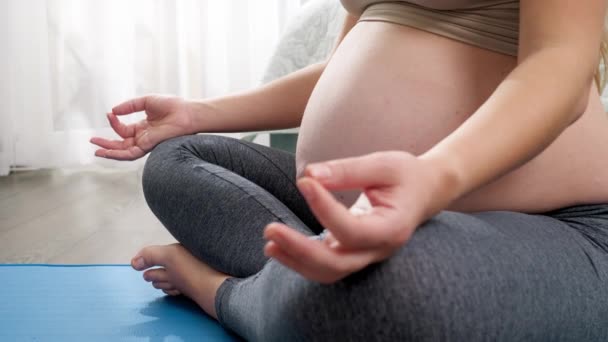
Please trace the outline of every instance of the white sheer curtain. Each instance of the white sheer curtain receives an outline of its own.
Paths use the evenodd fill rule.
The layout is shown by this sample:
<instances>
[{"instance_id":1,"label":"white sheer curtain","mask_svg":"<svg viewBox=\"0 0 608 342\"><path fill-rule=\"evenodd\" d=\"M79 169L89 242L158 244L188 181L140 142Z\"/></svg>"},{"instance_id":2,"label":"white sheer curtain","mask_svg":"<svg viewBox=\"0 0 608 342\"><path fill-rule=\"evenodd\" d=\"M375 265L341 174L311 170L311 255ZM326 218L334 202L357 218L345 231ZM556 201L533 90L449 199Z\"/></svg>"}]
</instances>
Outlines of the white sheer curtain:
<instances>
[{"instance_id":1,"label":"white sheer curtain","mask_svg":"<svg viewBox=\"0 0 608 342\"><path fill-rule=\"evenodd\" d=\"M169 93L198 98L214 96L251 87L258 83L285 23L300 7L302 0L54 0L1 0L0 5L0 78L0 102L0 174L7 174L10 165L30 167L56 167L107 161L97 160L92 156L94 149L87 141L93 135L112 136L105 119L105 112L122 100L145 93Z\"/></svg>"}]
</instances>

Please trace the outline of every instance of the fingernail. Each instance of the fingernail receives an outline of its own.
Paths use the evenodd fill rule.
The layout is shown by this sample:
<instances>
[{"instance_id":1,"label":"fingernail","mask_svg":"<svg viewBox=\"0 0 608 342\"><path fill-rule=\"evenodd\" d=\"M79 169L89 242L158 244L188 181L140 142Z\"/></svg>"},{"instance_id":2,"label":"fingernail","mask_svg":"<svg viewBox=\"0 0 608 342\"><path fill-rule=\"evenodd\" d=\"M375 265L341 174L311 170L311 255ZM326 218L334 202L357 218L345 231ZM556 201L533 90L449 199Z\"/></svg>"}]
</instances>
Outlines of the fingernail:
<instances>
[{"instance_id":1,"label":"fingernail","mask_svg":"<svg viewBox=\"0 0 608 342\"><path fill-rule=\"evenodd\" d=\"M318 178L327 178L331 177L331 171L329 167L325 165L321 164L319 165L315 165L310 167L310 173L313 177Z\"/></svg>"},{"instance_id":2,"label":"fingernail","mask_svg":"<svg viewBox=\"0 0 608 342\"><path fill-rule=\"evenodd\" d=\"M269 228L271 224L269 224L264 228L263 237L267 240L271 240L273 236L273 233L271 232L269 232L268 228Z\"/></svg>"},{"instance_id":3,"label":"fingernail","mask_svg":"<svg viewBox=\"0 0 608 342\"><path fill-rule=\"evenodd\" d=\"M140 257L136 259L134 263L134 266L139 269L144 267L145 266L145 262L143 258L144 257Z\"/></svg>"},{"instance_id":4,"label":"fingernail","mask_svg":"<svg viewBox=\"0 0 608 342\"><path fill-rule=\"evenodd\" d=\"M300 190L304 196L305 197L310 200L314 199L314 189L312 188L312 184L311 184L304 182L305 183L300 183L299 186Z\"/></svg>"},{"instance_id":5,"label":"fingernail","mask_svg":"<svg viewBox=\"0 0 608 342\"><path fill-rule=\"evenodd\" d=\"M265 256L270 257L271 257L269 251L269 247L268 247L270 243L271 242L267 242L264 246L264 247L263 251Z\"/></svg>"}]
</instances>

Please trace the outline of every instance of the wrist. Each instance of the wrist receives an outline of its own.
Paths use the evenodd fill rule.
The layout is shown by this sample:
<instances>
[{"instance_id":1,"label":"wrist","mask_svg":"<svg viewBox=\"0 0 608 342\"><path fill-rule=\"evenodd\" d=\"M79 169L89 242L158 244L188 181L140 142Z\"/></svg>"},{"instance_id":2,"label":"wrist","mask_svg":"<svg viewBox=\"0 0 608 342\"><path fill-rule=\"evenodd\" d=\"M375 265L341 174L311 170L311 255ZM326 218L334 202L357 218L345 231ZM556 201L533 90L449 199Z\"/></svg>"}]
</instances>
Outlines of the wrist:
<instances>
[{"instance_id":1,"label":"wrist","mask_svg":"<svg viewBox=\"0 0 608 342\"><path fill-rule=\"evenodd\" d=\"M192 125L192 133L208 133L221 131L221 127L217 124L220 110L211 100L185 100L186 102Z\"/></svg>"},{"instance_id":2,"label":"wrist","mask_svg":"<svg viewBox=\"0 0 608 342\"><path fill-rule=\"evenodd\" d=\"M455 159L446 157L431 151L419 156L419 159L428 165L430 172L432 172L436 190L433 195L436 201L440 204L441 208L436 208L437 211L445 208L454 201L462 196L467 192L464 179L459 165Z\"/></svg>"}]
</instances>

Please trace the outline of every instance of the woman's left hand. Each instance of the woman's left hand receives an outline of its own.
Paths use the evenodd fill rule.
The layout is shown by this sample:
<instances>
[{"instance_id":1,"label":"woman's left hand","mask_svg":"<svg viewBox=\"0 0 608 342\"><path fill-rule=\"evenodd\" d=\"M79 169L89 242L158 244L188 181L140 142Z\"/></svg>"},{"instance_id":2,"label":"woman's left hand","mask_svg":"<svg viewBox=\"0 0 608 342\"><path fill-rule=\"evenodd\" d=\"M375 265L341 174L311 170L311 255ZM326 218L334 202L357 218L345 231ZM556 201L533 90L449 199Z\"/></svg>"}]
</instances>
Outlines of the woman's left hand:
<instances>
[{"instance_id":1,"label":"woman's left hand","mask_svg":"<svg viewBox=\"0 0 608 342\"><path fill-rule=\"evenodd\" d=\"M265 253L309 279L323 283L333 283L371 264L386 259L407 241L421 223L448 205L455 192L447 185L445 172L428 161L402 151L387 151L356 157L308 165L302 178L298 179L298 186L316 217L328 232L323 240L312 239L280 223L271 223L265 229L264 235L268 242L265 247ZM362 189L371 206L362 212L355 204L350 210L335 199L329 190L357 189Z\"/></svg>"}]
</instances>

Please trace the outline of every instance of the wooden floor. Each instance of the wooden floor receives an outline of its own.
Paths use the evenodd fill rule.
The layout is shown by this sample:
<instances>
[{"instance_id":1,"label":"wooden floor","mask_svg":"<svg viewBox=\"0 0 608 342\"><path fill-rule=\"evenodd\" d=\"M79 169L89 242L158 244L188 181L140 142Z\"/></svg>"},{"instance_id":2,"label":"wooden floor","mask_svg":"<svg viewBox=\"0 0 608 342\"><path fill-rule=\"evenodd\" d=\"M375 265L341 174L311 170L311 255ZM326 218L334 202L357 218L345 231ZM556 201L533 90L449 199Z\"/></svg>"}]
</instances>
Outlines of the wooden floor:
<instances>
[{"instance_id":1,"label":"wooden floor","mask_svg":"<svg viewBox=\"0 0 608 342\"><path fill-rule=\"evenodd\" d=\"M17 172L5 177L0 177L0 263L128 263L133 255L143 246L151 244L165 244L176 242L146 206L141 187L141 166L135 170L124 170L102 169L72 171L60 170L46 170Z\"/></svg>"}]
</instances>

